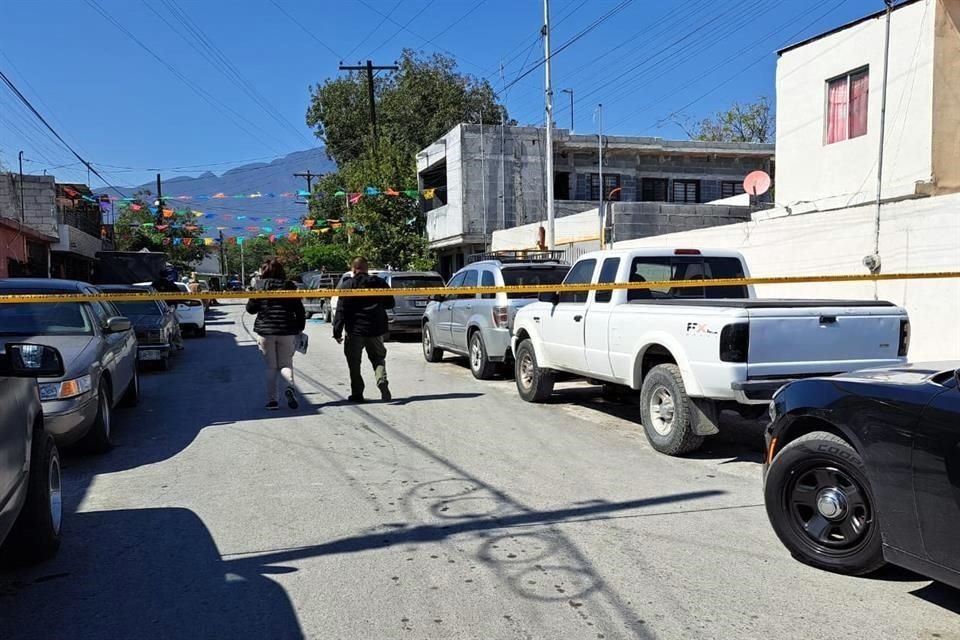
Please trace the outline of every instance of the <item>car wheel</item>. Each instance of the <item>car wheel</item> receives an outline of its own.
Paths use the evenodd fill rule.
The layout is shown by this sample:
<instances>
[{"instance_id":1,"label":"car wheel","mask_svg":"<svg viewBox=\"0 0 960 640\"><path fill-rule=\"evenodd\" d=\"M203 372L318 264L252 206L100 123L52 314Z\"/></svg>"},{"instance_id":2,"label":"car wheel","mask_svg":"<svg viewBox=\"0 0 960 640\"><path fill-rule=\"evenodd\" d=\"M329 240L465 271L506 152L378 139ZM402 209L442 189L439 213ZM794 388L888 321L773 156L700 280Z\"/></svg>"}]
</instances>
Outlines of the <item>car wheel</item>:
<instances>
[{"instance_id":1,"label":"car wheel","mask_svg":"<svg viewBox=\"0 0 960 640\"><path fill-rule=\"evenodd\" d=\"M127 388L121 400L121 406L126 407L136 407L139 402L140 392L140 386L139 373L137 367L134 367L134 371L132 379Z\"/></svg>"},{"instance_id":2,"label":"car wheel","mask_svg":"<svg viewBox=\"0 0 960 640\"><path fill-rule=\"evenodd\" d=\"M427 362L433 363L440 362L443 357L443 350L436 347L431 329L429 324L424 324L422 331L422 345L424 357Z\"/></svg>"},{"instance_id":3,"label":"car wheel","mask_svg":"<svg viewBox=\"0 0 960 640\"><path fill-rule=\"evenodd\" d=\"M112 440L112 399L110 395L109 388L105 383L101 381L98 391L98 410L94 421L89 431L83 439L89 451L96 453L102 453L111 449L113 445Z\"/></svg>"},{"instance_id":4,"label":"car wheel","mask_svg":"<svg viewBox=\"0 0 960 640\"><path fill-rule=\"evenodd\" d=\"M53 437L40 426L33 432L30 467L26 500L9 536L7 549L11 550L11 560L35 562L53 557L60 546L63 509L60 458Z\"/></svg>"},{"instance_id":5,"label":"car wheel","mask_svg":"<svg viewBox=\"0 0 960 640\"><path fill-rule=\"evenodd\" d=\"M851 575L865 575L884 566L881 534L873 493L859 453L840 437L826 432L813 432L788 443L776 456L768 469L764 490L766 509L771 524L778 537L797 560L821 569Z\"/></svg>"},{"instance_id":6,"label":"car wheel","mask_svg":"<svg viewBox=\"0 0 960 640\"><path fill-rule=\"evenodd\" d=\"M470 338L469 345L469 354L470 368L474 377L481 380L487 380L491 379L495 376L497 369L497 364L490 361L481 335L480 331L474 331Z\"/></svg>"},{"instance_id":7,"label":"car wheel","mask_svg":"<svg viewBox=\"0 0 960 640\"><path fill-rule=\"evenodd\" d=\"M669 455L677 455L693 451L700 447L704 437L696 435L691 408L691 401L687 395L679 368L673 364L662 364L651 369L643 382L641 390L641 419L645 434L652 447L657 451Z\"/></svg>"},{"instance_id":8,"label":"car wheel","mask_svg":"<svg viewBox=\"0 0 960 640\"><path fill-rule=\"evenodd\" d=\"M536 355L531 341L528 339L521 342L517 350L515 366L515 376L516 384L520 397L527 402L542 402L548 399L552 394L555 382L555 378L553 372L538 365Z\"/></svg>"}]
</instances>

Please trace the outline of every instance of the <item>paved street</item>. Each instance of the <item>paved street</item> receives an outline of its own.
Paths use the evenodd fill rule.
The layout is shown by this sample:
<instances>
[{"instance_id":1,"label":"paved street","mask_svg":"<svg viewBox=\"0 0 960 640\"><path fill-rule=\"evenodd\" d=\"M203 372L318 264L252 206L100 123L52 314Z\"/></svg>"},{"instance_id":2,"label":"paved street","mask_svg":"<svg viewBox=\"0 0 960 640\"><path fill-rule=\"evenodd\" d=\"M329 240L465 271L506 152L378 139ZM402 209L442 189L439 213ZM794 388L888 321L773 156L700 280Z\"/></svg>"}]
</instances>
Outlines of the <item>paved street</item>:
<instances>
[{"instance_id":1,"label":"paved street","mask_svg":"<svg viewBox=\"0 0 960 640\"><path fill-rule=\"evenodd\" d=\"M210 314L207 339L191 339L170 372L144 374L142 405L118 414L117 449L101 458L66 453L67 514L63 546L56 559L27 571L0 574L0 638L758 638L960 638L960 593L897 569L872 579L845 578L810 569L792 560L770 529L761 502L759 425L736 424L691 459L675 459L654 453L631 418L636 412L632 406L605 404L594 390L577 385L545 407L520 402L512 381L476 382L462 361L425 364L417 342L390 343L388 364L396 401L355 406L346 403L345 364L326 324L309 322L310 354L296 359L304 403L298 411L263 411L262 366L242 305L222 305Z\"/></svg>"}]
</instances>

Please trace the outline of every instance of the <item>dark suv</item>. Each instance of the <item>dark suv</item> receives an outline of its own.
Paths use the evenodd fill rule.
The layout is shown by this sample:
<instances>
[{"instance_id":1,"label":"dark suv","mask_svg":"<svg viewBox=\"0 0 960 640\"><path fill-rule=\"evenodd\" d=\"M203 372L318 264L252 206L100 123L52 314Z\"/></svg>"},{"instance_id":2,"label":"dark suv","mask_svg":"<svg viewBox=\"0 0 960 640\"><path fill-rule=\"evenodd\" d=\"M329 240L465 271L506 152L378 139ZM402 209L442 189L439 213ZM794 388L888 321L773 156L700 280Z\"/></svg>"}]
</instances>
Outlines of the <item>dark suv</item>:
<instances>
[{"instance_id":1,"label":"dark suv","mask_svg":"<svg viewBox=\"0 0 960 640\"><path fill-rule=\"evenodd\" d=\"M423 317L422 338L424 356L428 362L439 362L444 350L469 357L472 374L479 379L493 378L501 364L511 360L511 335L514 317L518 309L538 300L538 294L525 292L480 294L474 293L457 294L455 289L488 286L554 285L562 282L570 267L561 261L557 252L508 252L475 256L473 262L456 273L447 284L451 294L438 297L429 304Z\"/></svg>"}]
</instances>

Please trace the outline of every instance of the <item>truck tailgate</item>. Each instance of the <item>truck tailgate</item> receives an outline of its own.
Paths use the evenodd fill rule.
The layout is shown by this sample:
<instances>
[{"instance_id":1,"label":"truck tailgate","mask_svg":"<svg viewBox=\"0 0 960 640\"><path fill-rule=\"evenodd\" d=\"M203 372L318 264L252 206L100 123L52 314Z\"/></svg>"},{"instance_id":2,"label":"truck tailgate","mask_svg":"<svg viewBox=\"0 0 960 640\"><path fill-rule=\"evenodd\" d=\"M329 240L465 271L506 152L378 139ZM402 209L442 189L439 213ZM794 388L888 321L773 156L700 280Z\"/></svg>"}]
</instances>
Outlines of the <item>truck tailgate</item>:
<instances>
[{"instance_id":1,"label":"truck tailgate","mask_svg":"<svg viewBox=\"0 0 960 640\"><path fill-rule=\"evenodd\" d=\"M901 321L907 318L905 312L894 306L863 307L811 307L758 308L749 310L750 328L747 374L748 378L781 377L826 373L839 373L872 366L883 366L901 361L898 355L900 345Z\"/></svg>"}]
</instances>

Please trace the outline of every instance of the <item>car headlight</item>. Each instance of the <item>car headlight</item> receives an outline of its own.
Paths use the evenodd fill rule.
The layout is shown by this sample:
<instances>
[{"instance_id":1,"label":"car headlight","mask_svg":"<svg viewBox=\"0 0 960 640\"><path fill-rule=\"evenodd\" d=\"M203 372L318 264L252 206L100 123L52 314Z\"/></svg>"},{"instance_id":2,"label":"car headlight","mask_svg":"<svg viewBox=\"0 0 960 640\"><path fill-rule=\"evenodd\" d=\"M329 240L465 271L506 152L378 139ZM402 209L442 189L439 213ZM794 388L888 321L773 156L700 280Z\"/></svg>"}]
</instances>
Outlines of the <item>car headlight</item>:
<instances>
[{"instance_id":1,"label":"car headlight","mask_svg":"<svg viewBox=\"0 0 960 640\"><path fill-rule=\"evenodd\" d=\"M777 409L775 401L771 401L769 405L768 414L769 414L770 422L772 423L776 422L778 415Z\"/></svg>"},{"instance_id":2,"label":"car headlight","mask_svg":"<svg viewBox=\"0 0 960 640\"><path fill-rule=\"evenodd\" d=\"M85 375L80 377L60 382L44 383L39 385L40 397L42 401L62 400L78 396L88 392L92 389L92 380L90 375Z\"/></svg>"}]
</instances>

